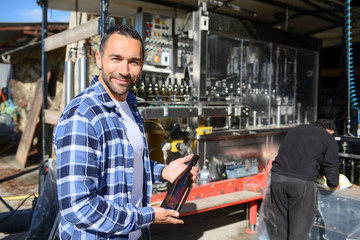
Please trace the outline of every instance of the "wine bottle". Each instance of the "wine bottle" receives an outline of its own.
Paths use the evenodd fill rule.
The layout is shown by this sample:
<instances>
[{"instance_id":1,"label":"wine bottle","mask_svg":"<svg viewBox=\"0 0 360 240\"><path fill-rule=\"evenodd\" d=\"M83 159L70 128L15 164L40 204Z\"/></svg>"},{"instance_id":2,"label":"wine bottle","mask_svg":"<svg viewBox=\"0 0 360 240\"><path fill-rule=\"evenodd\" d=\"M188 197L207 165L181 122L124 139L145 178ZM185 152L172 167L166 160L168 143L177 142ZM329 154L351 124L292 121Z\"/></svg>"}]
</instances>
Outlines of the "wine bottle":
<instances>
[{"instance_id":1,"label":"wine bottle","mask_svg":"<svg viewBox=\"0 0 360 240\"><path fill-rule=\"evenodd\" d=\"M160 89L159 84L159 83L156 77L153 77L154 89L153 87L154 100L159 100Z\"/></svg>"},{"instance_id":2,"label":"wine bottle","mask_svg":"<svg viewBox=\"0 0 360 240\"><path fill-rule=\"evenodd\" d=\"M171 101L173 100L173 86L171 80L171 78L169 78L169 81L167 89L168 100Z\"/></svg>"},{"instance_id":3,"label":"wine bottle","mask_svg":"<svg viewBox=\"0 0 360 240\"><path fill-rule=\"evenodd\" d=\"M162 81L160 89L160 95L163 97L161 97L163 101L167 101L167 91L165 83L165 81L163 78Z\"/></svg>"},{"instance_id":4,"label":"wine bottle","mask_svg":"<svg viewBox=\"0 0 360 240\"><path fill-rule=\"evenodd\" d=\"M138 94L138 89L137 84L134 84L132 88L131 87L131 91L137 98Z\"/></svg>"},{"instance_id":5,"label":"wine bottle","mask_svg":"<svg viewBox=\"0 0 360 240\"><path fill-rule=\"evenodd\" d=\"M182 78L181 83L179 90L180 101L184 101L185 89L184 85L184 81Z\"/></svg>"},{"instance_id":6,"label":"wine bottle","mask_svg":"<svg viewBox=\"0 0 360 240\"><path fill-rule=\"evenodd\" d=\"M153 88L153 84L152 79L149 79L147 87L147 97L148 99L146 100L154 100L154 96L153 95L154 93Z\"/></svg>"},{"instance_id":7,"label":"wine bottle","mask_svg":"<svg viewBox=\"0 0 360 240\"><path fill-rule=\"evenodd\" d=\"M199 158L199 156L195 154L194 155L188 166L174 181L171 185L161 205L161 207L165 208L166 209L172 209L179 212L180 211L188 196L191 190L192 185L193 181L191 179L192 176L190 172L193 166L195 166Z\"/></svg>"},{"instance_id":8,"label":"wine bottle","mask_svg":"<svg viewBox=\"0 0 360 240\"><path fill-rule=\"evenodd\" d=\"M179 95L179 91L177 83L177 78L175 78L175 80L173 88L173 93L175 96Z\"/></svg>"},{"instance_id":9,"label":"wine bottle","mask_svg":"<svg viewBox=\"0 0 360 240\"><path fill-rule=\"evenodd\" d=\"M139 97L145 100L147 100L147 94L146 90L147 91L145 83L145 80L142 78L140 81L140 85L138 91Z\"/></svg>"}]
</instances>

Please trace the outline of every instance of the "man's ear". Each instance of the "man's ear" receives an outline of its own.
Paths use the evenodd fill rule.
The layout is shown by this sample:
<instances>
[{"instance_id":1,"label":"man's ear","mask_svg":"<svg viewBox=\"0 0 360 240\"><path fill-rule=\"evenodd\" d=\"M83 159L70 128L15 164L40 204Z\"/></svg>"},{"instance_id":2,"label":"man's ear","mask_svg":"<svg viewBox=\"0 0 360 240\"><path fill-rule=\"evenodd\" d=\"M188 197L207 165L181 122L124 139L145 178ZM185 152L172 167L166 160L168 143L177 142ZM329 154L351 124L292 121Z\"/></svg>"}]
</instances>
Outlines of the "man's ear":
<instances>
[{"instance_id":1,"label":"man's ear","mask_svg":"<svg viewBox=\"0 0 360 240\"><path fill-rule=\"evenodd\" d=\"M96 64L100 71L101 69L101 55L99 51L97 52L96 53Z\"/></svg>"},{"instance_id":2,"label":"man's ear","mask_svg":"<svg viewBox=\"0 0 360 240\"><path fill-rule=\"evenodd\" d=\"M326 129L326 131L330 133L332 135L334 135L335 131L334 130Z\"/></svg>"}]
</instances>

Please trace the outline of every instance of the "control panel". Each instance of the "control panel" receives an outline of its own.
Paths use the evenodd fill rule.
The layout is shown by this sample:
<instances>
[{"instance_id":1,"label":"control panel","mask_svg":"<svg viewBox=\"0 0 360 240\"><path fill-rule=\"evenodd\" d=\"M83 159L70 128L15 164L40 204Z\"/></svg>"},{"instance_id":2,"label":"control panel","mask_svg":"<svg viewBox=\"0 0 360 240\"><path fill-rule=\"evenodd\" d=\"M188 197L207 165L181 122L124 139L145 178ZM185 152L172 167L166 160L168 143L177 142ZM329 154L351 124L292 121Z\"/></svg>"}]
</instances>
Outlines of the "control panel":
<instances>
[{"instance_id":1,"label":"control panel","mask_svg":"<svg viewBox=\"0 0 360 240\"><path fill-rule=\"evenodd\" d=\"M173 19L169 17L166 17L154 14L146 13L139 13L129 18L134 18L134 27L142 36L144 44L144 55L145 65L149 65L167 67L171 66L172 56L172 45L173 41L172 32L172 27ZM127 18L126 23L130 22Z\"/></svg>"}]
</instances>

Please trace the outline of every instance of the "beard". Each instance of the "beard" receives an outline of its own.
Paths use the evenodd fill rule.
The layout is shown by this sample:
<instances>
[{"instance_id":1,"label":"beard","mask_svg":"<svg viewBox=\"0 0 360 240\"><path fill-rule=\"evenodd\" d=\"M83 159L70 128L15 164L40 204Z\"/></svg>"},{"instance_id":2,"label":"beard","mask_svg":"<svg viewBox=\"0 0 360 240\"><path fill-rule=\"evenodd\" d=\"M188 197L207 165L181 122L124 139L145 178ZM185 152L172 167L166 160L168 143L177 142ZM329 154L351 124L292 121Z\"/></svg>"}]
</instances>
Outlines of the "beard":
<instances>
[{"instance_id":1,"label":"beard","mask_svg":"<svg viewBox=\"0 0 360 240\"><path fill-rule=\"evenodd\" d=\"M111 91L113 95L118 96L126 96L130 90L134 85L137 82L130 76L120 76L120 78L122 78L131 82L130 85L117 84L110 80L113 78L119 78L119 76L112 76L110 73L109 75L104 72L102 72L101 75L104 82L107 86L110 91Z\"/></svg>"}]
</instances>

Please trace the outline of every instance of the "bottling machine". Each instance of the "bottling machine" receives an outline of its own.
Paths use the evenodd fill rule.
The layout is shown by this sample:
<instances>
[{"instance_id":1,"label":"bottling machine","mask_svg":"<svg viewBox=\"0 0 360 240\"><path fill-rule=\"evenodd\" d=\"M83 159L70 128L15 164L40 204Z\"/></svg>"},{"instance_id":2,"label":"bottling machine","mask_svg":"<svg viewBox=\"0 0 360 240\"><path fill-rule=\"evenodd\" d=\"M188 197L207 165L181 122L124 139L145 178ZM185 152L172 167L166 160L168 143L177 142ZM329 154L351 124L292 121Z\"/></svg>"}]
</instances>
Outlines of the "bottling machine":
<instances>
[{"instance_id":1,"label":"bottling machine","mask_svg":"<svg viewBox=\"0 0 360 240\"><path fill-rule=\"evenodd\" d=\"M319 58L320 41L302 36L294 36L289 33L233 18L212 13L201 8L197 11L192 12L183 17L174 18L141 12L123 19L124 24L133 25L144 39L145 62L142 77L132 91L137 95L139 109L145 123L151 158L167 163L176 158L192 152L199 154L200 179L204 167L208 173L205 185L195 187L189 197L190 202L210 197L214 198L251 189L260 194L245 198L237 196L230 200L219 200L216 206L200 207L200 203L194 208L184 211L195 212L216 208L225 204L239 203L239 199L254 201L258 200L265 187L266 169L269 163L276 155L279 144L289 128L298 124L311 123L316 119ZM154 195L153 202L160 201L163 197L162 192ZM156 185L154 193L167 189Z\"/></svg>"},{"instance_id":2,"label":"bottling machine","mask_svg":"<svg viewBox=\"0 0 360 240\"><path fill-rule=\"evenodd\" d=\"M233 18L207 12L201 9L182 18L173 18L146 13L140 13L123 19L124 23L132 25L142 36L144 41L145 61L142 77L133 90L138 98L140 112L145 120L151 145L157 150L162 149L170 154L165 153L166 159L162 156L154 158L164 162L171 161L171 152L177 151L167 143L174 141L180 146L179 152L197 152L201 157L199 161L201 169L206 158L211 166L219 162L226 162L229 156L239 156L250 152L263 157L257 161L260 172L267 165L263 161L274 157L274 151L289 127L299 124L312 122L316 119L317 105L317 92L319 60L317 40L298 36L298 43L293 41L294 36L275 30L267 30L270 36L259 36L255 25ZM268 40L276 37L270 35L277 34L276 38L284 37L281 43ZM212 172L214 180L221 177ZM156 147L156 138L161 140ZM158 138L153 135L163 135Z\"/></svg>"}]
</instances>

